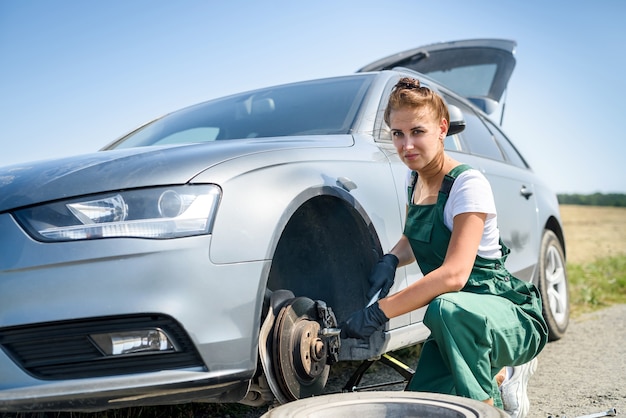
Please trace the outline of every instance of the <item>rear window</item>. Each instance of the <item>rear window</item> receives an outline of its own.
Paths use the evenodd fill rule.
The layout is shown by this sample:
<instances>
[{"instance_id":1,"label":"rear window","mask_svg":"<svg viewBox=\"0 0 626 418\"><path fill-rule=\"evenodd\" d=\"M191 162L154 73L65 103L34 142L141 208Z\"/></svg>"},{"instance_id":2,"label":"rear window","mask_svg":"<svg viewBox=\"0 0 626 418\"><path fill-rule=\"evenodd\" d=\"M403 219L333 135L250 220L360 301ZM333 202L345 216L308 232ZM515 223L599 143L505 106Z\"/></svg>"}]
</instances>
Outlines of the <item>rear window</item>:
<instances>
[{"instance_id":1,"label":"rear window","mask_svg":"<svg viewBox=\"0 0 626 418\"><path fill-rule=\"evenodd\" d=\"M490 89L492 81L495 75L497 68L496 64L484 64L482 65L470 65L449 71L435 71L428 73L430 77L451 88L464 97L478 97L485 96Z\"/></svg>"},{"instance_id":2,"label":"rear window","mask_svg":"<svg viewBox=\"0 0 626 418\"><path fill-rule=\"evenodd\" d=\"M465 97L488 97L496 101L500 100L515 65L515 61L510 52L489 48L475 47L477 48L461 48L430 52L414 62L398 63L397 65L405 66L429 76L456 92Z\"/></svg>"},{"instance_id":3,"label":"rear window","mask_svg":"<svg viewBox=\"0 0 626 418\"><path fill-rule=\"evenodd\" d=\"M518 167L523 168L529 168L528 164L510 141L500 130L497 126L488 120L485 120L488 126L495 138L498 144L505 155L507 160L512 164Z\"/></svg>"},{"instance_id":4,"label":"rear window","mask_svg":"<svg viewBox=\"0 0 626 418\"><path fill-rule=\"evenodd\" d=\"M445 149L459 151L495 160L504 161L505 159L500 147L482 118L469 107L450 96L444 95L445 101L456 106L462 111L466 125L464 130L458 134L460 140L456 136L446 137Z\"/></svg>"},{"instance_id":5,"label":"rear window","mask_svg":"<svg viewBox=\"0 0 626 418\"><path fill-rule=\"evenodd\" d=\"M464 117L466 124L466 128L460 134L464 139L468 147L471 154L477 155L496 160L503 161L504 159L501 151L490 132L479 117L473 112L470 110L464 113Z\"/></svg>"}]
</instances>

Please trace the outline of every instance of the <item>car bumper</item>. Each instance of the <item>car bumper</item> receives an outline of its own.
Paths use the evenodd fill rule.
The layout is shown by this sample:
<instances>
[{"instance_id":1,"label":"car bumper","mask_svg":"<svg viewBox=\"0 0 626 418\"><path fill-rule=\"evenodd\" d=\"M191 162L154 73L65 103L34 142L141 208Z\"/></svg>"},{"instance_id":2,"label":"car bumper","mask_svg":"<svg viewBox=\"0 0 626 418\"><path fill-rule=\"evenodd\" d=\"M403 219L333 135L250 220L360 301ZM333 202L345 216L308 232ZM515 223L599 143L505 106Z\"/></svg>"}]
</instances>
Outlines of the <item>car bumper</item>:
<instances>
[{"instance_id":1,"label":"car bumper","mask_svg":"<svg viewBox=\"0 0 626 418\"><path fill-rule=\"evenodd\" d=\"M200 400L204 402L236 402L244 398L249 386L249 376L247 371L237 374L230 371L226 373L212 373L189 370L180 370L112 378L92 379L69 382L56 382L21 388L0 391L0 412L72 411L92 412L127 407L170 404Z\"/></svg>"},{"instance_id":2,"label":"car bumper","mask_svg":"<svg viewBox=\"0 0 626 418\"><path fill-rule=\"evenodd\" d=\"M28 238L9 214L0 214L0 225L0 296L0 411L71 409L96 409L208 398L235 402L256 370L258 338L264 288L260 278L265 277L270 264L265 260L217 265L209 259L210 235L168 240L113 239L56 243L41 243ZM175 341L177 352L110 358L89 346L93 333L150 327L153 320L156 328L165 327Z\"/></svg>"}]
</instances>

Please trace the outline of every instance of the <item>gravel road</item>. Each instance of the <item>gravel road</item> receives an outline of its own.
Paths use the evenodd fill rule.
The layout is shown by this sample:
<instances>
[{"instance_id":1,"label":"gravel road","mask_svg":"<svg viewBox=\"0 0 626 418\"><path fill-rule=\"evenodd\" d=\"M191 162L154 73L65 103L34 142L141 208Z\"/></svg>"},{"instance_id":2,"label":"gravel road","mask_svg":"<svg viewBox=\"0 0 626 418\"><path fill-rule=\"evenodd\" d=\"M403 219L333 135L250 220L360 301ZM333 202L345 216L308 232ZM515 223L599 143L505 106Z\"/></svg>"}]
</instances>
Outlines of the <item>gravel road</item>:
<instances>
[{"instance_id":1,"label":"gravel road","mask_svg":"<svg viewBox=\"0 0 626 418\"><path fill-rule=\"evenodd\" d=\"M538 369L529 382L529 396L531 403L530 418L544 418L549 416L573 418L605 411L616 407L619 416L626 414L626 305L617 305L572 320L563 339L548 344L538 358Z\"/></svg>"}]
</instances>

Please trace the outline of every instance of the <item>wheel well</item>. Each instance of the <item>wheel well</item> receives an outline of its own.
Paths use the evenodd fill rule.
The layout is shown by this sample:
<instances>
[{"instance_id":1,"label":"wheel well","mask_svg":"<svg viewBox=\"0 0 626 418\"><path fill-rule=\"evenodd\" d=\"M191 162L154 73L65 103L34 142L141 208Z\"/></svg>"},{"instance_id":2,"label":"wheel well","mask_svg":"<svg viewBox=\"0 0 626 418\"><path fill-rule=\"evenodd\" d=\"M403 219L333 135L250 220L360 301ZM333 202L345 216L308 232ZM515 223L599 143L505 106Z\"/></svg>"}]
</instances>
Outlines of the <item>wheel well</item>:
<instances>
[{"instance_id":1,"label":"wheel well","mask_svg":"<svg viewBox=\"0 0 626 418\"><path fill-rule=\"evenodd\" d=\"M545 228L554 232L558 238L562 247L565 258L566 258L566 247L564 234L561 225L555 217L551 216L548 220Z\"/></svg>"},{"instance_id":2,"label":"wheel well","mask_svg":"<svg viewBox=\"0 0 626 418\"><path fill-rule=\"evenodd\" d=\"M332 309L338 321L345 319L351 313L364 306L365 294L368 289L368 277L373 265L379 258L382 252L378 237L367 217L362 215L355 207L342 199L334 196L322 195L306 201L291 217L281 235L274 254L268 280L268 290L284 289L291 290L295 296L305 296L314 300L323 300Z\"/></svg>"}]
</instances>

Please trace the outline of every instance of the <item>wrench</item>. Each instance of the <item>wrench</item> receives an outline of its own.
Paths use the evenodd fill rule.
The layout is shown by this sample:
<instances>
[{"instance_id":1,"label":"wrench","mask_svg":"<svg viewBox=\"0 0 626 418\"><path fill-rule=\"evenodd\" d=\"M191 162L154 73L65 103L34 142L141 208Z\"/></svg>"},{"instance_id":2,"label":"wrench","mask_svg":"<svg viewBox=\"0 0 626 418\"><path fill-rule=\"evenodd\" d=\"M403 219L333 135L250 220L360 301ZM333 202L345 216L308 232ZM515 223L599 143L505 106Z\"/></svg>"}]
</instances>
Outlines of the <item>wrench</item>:
<instances>
[{"instance_id":1,"label":"wrench","mask_svg":"<svg viewBox=\"0 0 626 418\"><path fill-rule=\"evenodd\" d=\"M608 410L603 412L602 412L586 415L578 417L576 418L590 418L609 417L613 417L617 415L617 411L616 408L612 408Z\"/></svg>"},{"instance_id":2,"label":"wrench","mask_svg":"<svg viewBox=\"0 0 626 418\"><path fill-rule=\"evenodd\" d=\"M324 328L320 329L318 335L321 336L336 336L340 334L341 333L341 329L339 328L334 328L328 327L330 328Z\"/></svg>"},{"instance_id":3,"label":"wrench","mask_svg":"<svg viewBox=\"0 0 626 418\"><path fill-rule=\"evenodd\" d=\"M321 328L318 334L318 335L323 337L330 336L337 336L341 333L341 329L340 328L332 327L327 327L325 328ZM378 299L380 295L380 289L372 298L368 303L366 306L368 307L378 300Z\"/></svg>"}]
</instances>

